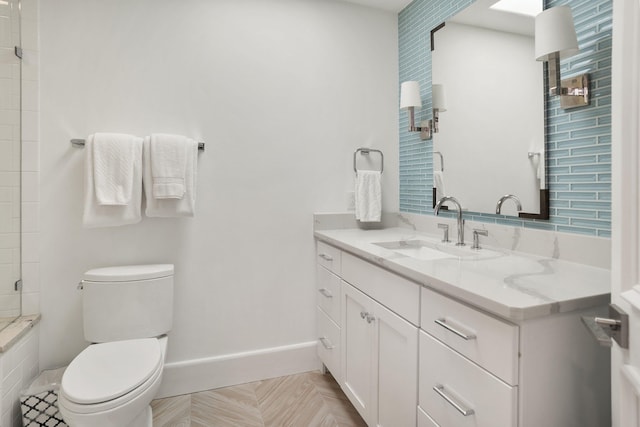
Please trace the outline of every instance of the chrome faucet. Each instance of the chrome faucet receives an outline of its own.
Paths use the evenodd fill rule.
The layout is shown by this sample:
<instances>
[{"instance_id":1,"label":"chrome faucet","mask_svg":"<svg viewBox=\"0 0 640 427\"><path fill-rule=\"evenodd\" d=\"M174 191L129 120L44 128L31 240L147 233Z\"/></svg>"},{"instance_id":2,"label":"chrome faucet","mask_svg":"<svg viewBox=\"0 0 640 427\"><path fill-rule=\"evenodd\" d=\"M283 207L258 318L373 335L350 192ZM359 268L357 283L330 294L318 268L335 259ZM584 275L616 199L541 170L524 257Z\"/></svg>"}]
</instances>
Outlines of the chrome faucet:
<instances>
[{"instance_id":1,"label":"chrome faucet","mask_svg":"<svg viewBox=\"0 0 640 427\"><path fill-rule=\"evenodd\" d=\"M457 209L457 215L458 241L455 246L464 246L464 221L462 217L462 208L460 204L456 198L450 196L446 196L439 199L434 209L434 212L437 217L443 204L450 201L456 205Z\"/></svg>"},{"instance_id":2,"label":"chrome faucet","mask_svg":"<svg viewBox=\"0 0 640 427\"><path fill-rule=\"evenodd\" d=\"M509 194L502 196L498 201L496 207L496 214L500 214L502 205L506 200L511 199L516 203L516 207L518 212L522 210L521 202L517 196L510 194Z\"/></svg>"}]
</instances>

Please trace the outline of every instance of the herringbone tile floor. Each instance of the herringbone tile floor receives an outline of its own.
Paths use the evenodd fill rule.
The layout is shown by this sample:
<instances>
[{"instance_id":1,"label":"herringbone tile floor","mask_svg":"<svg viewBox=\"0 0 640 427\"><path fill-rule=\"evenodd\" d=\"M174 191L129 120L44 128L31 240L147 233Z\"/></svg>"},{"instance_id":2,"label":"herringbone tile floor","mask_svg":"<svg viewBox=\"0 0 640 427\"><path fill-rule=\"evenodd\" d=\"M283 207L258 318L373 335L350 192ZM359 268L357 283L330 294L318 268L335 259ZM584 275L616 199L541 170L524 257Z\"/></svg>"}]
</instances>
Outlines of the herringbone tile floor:
<instances>
[{"instance_id":1,"label":"herringbone tile floor","mask_svg":"<svg viewBox=\"0 0 640 427\"><path fill-rule=\"evenodd\" d=\"M154 427L317 427L350 427L367 426L347 399L331 375L324 375L319 372L305 373L235 386L153 401Z\"/></svg>"}]
</instances>

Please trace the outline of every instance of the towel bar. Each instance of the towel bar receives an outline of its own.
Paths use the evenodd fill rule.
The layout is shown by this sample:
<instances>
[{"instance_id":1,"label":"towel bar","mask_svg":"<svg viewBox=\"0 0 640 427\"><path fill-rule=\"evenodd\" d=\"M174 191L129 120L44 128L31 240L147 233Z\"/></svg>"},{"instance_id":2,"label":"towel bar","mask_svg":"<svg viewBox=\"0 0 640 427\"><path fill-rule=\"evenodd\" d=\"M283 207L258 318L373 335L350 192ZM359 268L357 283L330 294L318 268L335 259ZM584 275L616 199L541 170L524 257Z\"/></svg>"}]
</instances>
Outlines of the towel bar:
<instances>
[{"instance_id":1,"label":"towel bar","mask_svg":"<svg viewBox=\"0 0 640 427\"><path fill-rule=\"evenodd\" d=\"M79 147L84 147L86 142L85 139L71 139L70 141L72 145ZM203 142L198 142L198 150L203 151L205 150L205 143Z\"/></svg>"},{"instance_id":2,"label":"towel bar","mask_svg":"<svg viewBox=\"0 0 640 427\"><path fill-rule=\"evenodd\" d=\"M382 151L380 150L368 148L359 148L354 151L353 161L353 165L354 171L357 175L356 158L356 157L359 151L360 152L365 155L367 155L371 152L376 152L380 154L381 158L380 173L384 172L383 171L384 163L384 156Z\"/></svg>"}]
</instances>

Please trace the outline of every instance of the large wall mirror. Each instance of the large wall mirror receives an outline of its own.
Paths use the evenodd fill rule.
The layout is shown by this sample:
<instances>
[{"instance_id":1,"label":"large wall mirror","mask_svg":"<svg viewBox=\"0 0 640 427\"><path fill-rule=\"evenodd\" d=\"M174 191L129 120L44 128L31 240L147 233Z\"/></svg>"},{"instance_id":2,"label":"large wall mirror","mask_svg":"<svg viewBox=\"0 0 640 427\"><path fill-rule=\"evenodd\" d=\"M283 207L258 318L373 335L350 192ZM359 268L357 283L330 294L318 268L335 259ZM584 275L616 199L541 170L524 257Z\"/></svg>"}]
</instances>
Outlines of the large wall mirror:
<instances>
[{"instance_id":1,"label":"large wall mirror","mask_svg":"<svg viewBox=\"0 0 640 427\"><path fill-rule=\"evenodd\" d=\"M534 0L529 10L510 11L504 0L478 0L432 31L432 84L440 86L444 101L444 110L439 111L438 132L433 134L434 202L444 195L456 197L466 211L488 213L495 213L498 200L507 193L516 196L522 204L519 212L514 201L505 201L501 208L501 214L530 218L548 219L548 193L545 180L544 91L543 65L534 58L534 16L542 10L542 0ZM531 3L527 0L519 0L510 2L520 6Z\"/></svg>"},{"instance_id":2,"label":"large wall mirror","mask_svg":"<svg viewBox=\"0 0 640 427\"><path fill-rule=\"evenodd\" d=\"M21 118L21 65L14 46L20 46L20 29L19 0L0 2L0 330L20 315L21 305L21 292L16 284L21 278Z\"/></svg>"}]
</instances>

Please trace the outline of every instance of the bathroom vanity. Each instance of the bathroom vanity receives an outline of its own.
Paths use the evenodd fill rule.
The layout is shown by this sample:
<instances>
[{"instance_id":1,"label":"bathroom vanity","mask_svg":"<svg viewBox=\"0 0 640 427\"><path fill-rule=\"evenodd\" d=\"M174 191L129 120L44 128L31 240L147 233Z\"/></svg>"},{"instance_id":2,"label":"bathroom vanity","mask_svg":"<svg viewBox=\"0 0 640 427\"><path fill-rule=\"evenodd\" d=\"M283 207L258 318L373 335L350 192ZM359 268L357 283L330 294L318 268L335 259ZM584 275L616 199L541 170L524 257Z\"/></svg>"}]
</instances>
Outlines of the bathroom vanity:
<instances>
[{"instance_id":1,"label":"bathroom vanity","mask_svg":"<svg viewBox=\"0 0 640 427\"><path fill-rule=\"evenodd\" d=\"M564 261L491 248L473 250L404 228L380 230L343 229L316 231L318 303L317 307L318 355L369 426L476 427L600 427L610 424L609 351L598 346L581 322L580 317L606 314L610 279L608 270Z\"/></svg>"}]
</instances>

